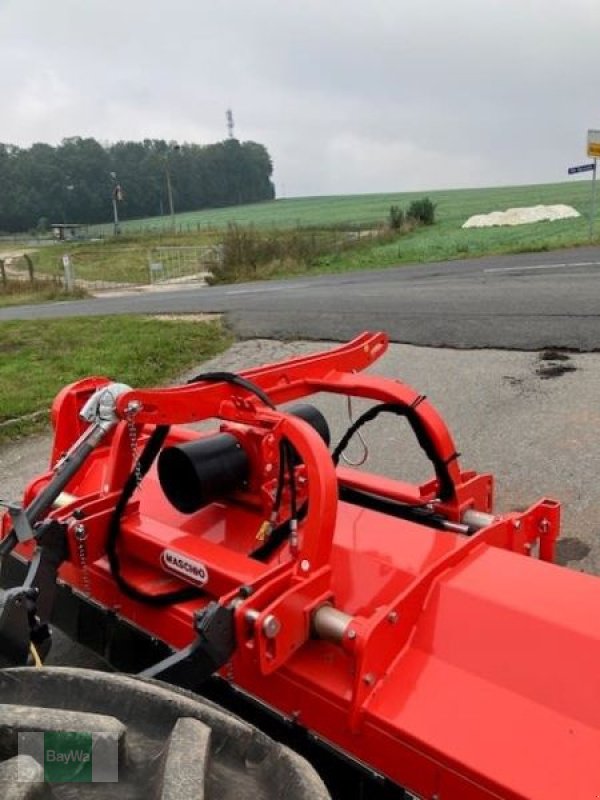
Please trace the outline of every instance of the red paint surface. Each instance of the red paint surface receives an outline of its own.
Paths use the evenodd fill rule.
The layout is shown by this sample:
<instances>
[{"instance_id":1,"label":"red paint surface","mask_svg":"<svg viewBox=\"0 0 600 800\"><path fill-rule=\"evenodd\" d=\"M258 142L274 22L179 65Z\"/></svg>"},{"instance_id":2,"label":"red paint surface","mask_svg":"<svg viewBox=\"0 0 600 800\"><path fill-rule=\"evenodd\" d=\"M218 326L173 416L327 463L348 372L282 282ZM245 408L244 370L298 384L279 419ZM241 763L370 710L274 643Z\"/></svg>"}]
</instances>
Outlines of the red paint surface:
<instances>
[{"instance_id":1,"label":"red paint surface","mask_svg":"<svg viewBox=\"0 0 600 800\"><path fill-rule=\"evenodd\" d=\"M243 392L222 384L130 393L144 405L138 419L140 436L154 424L220 416L252 445L252 478L247 491L222 499L191 515L180 515L165 499L153 468L135 495L122 521L120 556L128 580L147 592L162 592L183 584L160 565L165 548L205 565L207 600L233 597L241 584L253 585L256 591L236 611L238 647L227 673L236 684L421 796L467 800L478 798L595 798L600 794L600 580L550 564L559 522L559 507L552 501L541 501L526 512L500 517L473 536L445 532L338 501L338 482L408 503L434 502L437 510L456 522L467 508L490 512L493 480L460 469L451 436L436 411L425 400L417 405L421 419L441 455L449 460L454 495L441 504L435 480L420 487L341 469L336 472L323 442L305 422L268 409ZM93 599L176 648L193 639L192 616L203 604L195 600L160 611L123 597L115 587L104 553L107 521L119 489L132 466L123 424L80 472L68 490L78 498L73 505L54 514L67 521L74 506L86 510ZM353 374L383 352L386 338L365 336L333 353L247 372L278 403L323 390L412 405L419 395L404 384ZM310 509L301 527L299 553L292 555L287 544L265 565L248 557L268 510L276 442L285 434L305 462L298 469ZM53 460L81 433L72 415L102 378L66 389L55 403L56 441ZM326 601L352 617L351 635L338 644L311 638L310 615ZM62 578L76 587L83 587L76 548L71 542L71 561L62 568ZM281 621L281 633L272 641L263 636L261 622L271 613ZM170 443L197 435L174 427ZM46 475L29 486L28 500L46 483ZM248 609L260 615L252 628L245 619ZM535 544L546 561L526 557Z\"/></svg>"}]
</instances>

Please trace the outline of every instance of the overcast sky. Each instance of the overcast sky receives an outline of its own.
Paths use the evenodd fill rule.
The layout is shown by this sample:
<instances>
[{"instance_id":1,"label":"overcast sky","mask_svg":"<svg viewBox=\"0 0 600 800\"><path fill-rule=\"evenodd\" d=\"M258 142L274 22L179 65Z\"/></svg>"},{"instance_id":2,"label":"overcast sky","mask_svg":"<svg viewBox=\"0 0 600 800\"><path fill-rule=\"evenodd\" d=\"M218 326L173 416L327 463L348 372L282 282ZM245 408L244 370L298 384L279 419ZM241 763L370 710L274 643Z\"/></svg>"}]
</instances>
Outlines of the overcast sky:
<instances>
[{"instance_id":1,"label":"overcast sky","mask_svg":"<svg viewBox=\"0 0 600 800\"><path fill-rule=\"evenodd\" d=\"M153 138L206 143L226 138L225 109L233 109L236 137L265 143L274 161L277 196L398 191L567 180L566 166L585 162L586 129L600 127L600 0L258 0L0 0L0 141L25 146L37 141L57 143L66 136L91 136L101 141Z\"/></svg>"}]
</instances>

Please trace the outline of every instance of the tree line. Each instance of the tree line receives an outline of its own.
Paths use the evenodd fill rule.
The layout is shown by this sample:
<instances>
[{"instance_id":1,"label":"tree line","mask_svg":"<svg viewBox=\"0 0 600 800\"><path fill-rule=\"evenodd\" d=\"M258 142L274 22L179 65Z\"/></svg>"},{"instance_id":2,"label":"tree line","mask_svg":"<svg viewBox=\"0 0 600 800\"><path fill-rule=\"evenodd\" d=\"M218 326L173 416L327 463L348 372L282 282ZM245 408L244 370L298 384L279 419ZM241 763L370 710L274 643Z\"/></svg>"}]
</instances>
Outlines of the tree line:
<instances>
[{"instance_id":1,"label":"tree line","mask_svg":"<svg viewBox=\"0 0 600 800\"><path fill-rule=\"evenodd\" d=\"M251 141L241 142L234 138L208 145L188 144L147 139L142 142L122 141L112 144L102 144L92 138L73 137L65 139L57 146L37 142L27 149L0 143L0 232L18 232L43 228L52 223L102 223L112 220L112 198L117 184L120 188L118 210L121 219L133 219L170 213L169 182L174 210L179 212L269 200L276 196L271 178L273 167L268 151L263 145Z\"/></svg>"}]
</instances>

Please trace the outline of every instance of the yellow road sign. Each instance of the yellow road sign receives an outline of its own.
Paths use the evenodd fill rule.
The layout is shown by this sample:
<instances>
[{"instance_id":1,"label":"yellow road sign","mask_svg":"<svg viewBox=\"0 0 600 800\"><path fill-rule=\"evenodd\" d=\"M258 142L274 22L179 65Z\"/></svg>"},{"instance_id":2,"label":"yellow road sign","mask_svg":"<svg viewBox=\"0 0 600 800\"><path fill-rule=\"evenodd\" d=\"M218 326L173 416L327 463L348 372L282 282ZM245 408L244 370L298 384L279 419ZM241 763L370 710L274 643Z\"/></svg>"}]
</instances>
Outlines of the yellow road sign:
<instances>
[{"instance_id":1,"label":"yellow road sign","mask_svg":"<svg viewBox=\"0 0 600 800\"><path fill-rule=\"evenodd\" d=\"M600 130L588 130L587 147L587 155L595 158L600 156Z\"/></svg>"}]
</instances>

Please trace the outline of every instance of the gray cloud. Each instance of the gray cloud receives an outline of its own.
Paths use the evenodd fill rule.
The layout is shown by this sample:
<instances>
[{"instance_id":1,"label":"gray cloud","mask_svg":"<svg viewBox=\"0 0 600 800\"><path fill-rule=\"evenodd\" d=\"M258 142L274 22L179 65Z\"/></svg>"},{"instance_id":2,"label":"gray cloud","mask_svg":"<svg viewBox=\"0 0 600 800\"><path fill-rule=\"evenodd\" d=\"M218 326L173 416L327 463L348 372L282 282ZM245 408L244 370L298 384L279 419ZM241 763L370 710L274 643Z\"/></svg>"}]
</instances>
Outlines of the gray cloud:
<instances>
[{"instance_id":1,"label":"gray cloud","mask_svg":"<svg viewBox=\"0 0 600 800\"><path fill-rule=\"evenodd\" d=\"M2 141L25 145L35 141L57 142L65 136L88 135L103 141L150 137L207 142L225 137L225 108L233 107L238 137L265 142L274 159L278 189L289 195L419 189L564 180L567 165L583 160L586 128L599 127L597 41L600 30L600 4L590 0L458 0L411 4L390 0L328 2L313 0L172 0L166 4L148 0L54 0L0 0L0 96L2 100Z\"/></svg>"}]
</instances>

